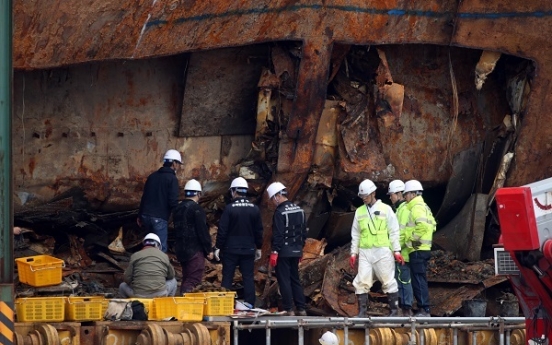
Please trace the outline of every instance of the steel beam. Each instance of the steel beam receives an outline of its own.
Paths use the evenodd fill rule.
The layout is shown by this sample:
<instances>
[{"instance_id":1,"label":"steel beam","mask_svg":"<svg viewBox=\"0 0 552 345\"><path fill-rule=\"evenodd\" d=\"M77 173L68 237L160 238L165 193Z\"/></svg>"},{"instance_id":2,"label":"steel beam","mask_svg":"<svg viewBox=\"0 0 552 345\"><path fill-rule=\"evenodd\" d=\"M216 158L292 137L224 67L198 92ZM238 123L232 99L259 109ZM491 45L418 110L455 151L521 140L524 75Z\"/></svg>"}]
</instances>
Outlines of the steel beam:
<instances>
[{"instance_id":1,"label":"steel beam","mask_svg":"<svg viewBox=\"0 0 552 345\"><path fill-rule=\"evenodd\" d=\"M14 338L14 320L13 259L12 206L11 151L11 139L12 63L12 0L0 0L0 344L13 344Z\"/></svg>"}]
</instances>

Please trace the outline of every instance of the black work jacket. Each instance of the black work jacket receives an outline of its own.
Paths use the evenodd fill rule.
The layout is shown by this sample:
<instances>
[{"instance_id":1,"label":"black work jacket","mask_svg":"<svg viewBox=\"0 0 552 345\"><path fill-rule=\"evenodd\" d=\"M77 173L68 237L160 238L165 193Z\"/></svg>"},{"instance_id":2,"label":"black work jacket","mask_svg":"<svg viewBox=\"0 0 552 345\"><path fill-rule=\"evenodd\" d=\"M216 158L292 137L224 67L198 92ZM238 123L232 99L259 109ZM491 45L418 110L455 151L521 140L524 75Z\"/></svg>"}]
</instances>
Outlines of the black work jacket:
<instances>
[{"instance_id":1,"label":"black work jacket","mask_svg":"<svg viewBox=\"0 0 552 345\"><path fill-rule=\"evenodd\" d=\"M139 215L146 215L152 217L161 218L168 221L172 210L178 204L179 186L175 171L169 167L161 167L159 170L149 175L145 184L143 193L140 204Z\"/></svg>"},{"instance_id":2,"label":"black work jacket","mask_svg":"<svg viewBox=\"0 0 552 345\"><path fill-rule=\"evenodd\" d=\"M202 251L206 257L210 253L212 245L206 220L206 215L202 207L192 199L186 199L179 203L173 211L173 219L175 230L175 234L176 240L175 245L175 249L178 260L182 262L191 259L197 252Z\"/></svg>"},{"instance_id":3,"label":"black work jacket","mask_svg":"<svg viewBox=\"0 0 552 345\"><path fill-rule=\"evenodd\" d=\"M306 223L304 211L300 207L288 200L282 203L277 207L273 217L272 236L272 251L277 251L280 257L302 257L304 244L306 239L307 233Z\"/></svg>"},{"instance_id":4,"label":"black work jacket","mask_svg":"<svg viewBox=\"0 0 552 345\"><path fill-rule=\"evenodd\" d=\"M256 249L262 248L263 227L259 207L243 197L238 197L226 206L220 219L216 242L216 247L220 249L224 253L228 253L246 255L254 255Z\"/></svg>"}]
</instances>

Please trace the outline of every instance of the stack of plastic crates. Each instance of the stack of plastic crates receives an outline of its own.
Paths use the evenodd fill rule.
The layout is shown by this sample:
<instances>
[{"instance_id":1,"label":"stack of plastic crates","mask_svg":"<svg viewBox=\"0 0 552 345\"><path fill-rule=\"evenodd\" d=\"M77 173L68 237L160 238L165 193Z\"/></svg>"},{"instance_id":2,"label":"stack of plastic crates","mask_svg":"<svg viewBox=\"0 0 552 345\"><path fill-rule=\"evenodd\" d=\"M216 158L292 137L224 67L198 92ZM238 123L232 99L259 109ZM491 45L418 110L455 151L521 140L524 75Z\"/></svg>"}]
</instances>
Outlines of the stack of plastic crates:
<instances>
[{"instance_id":1,"label":"stack of plastic crates","mask_svg":"<svg viewBox=\"0 0 552 345\"><path fill-rule=\"evenodd\" d=\"M48 255L37 255L39 256L24 257L15 259L17 266L20 282L33 286L38 287L61 284L62 278L62 268L64 265L64 261Z\"/></svg>"},{"instance_id":2,"label":"stack of plastic crates","mask_svg":"<svg viewBox=\"0 0 552 345\"><path fill-rule=\"evenodd\" d=\"M103 316L106 310L109 301L103 296L90 296L86 297L67 297L65 305L66 321L98 321L103 320Z\"/></svg>"},{"instance_id":3,"label":"stack of plastic crates","mask_svg":"<svg viewBox=\"0 0 552 345\"><path fill-rule=\"evenodd\" d=\"M204 307L204 316L225 316L232 315L234 311L234 300L237 292L200 292L198 293L187 293L183 296L188 297L204 297L206 301Z\"/></svg>"},{"instance_id":4,"label":"stack of plastic crates","mask_svg":"<svg viewBox=\"0 0 552 345\"><path fill-rule=\"evenodd\" d=\"M60 322L65 320L65 301L66 297L30 297L28 298L18 298L15 300L16 316L18 322Z\"/></svg>"},{"instance_id":5,"label":"stack of plastic crates","mask_svg":"<svg viewBox=\"0 0 552 345\"><path fill-rule=\"evenodd\" d=\"M166 320L174 317L178 320L183 321L201 321L203 318L203 310L205 301L205 297L161 297L157 298L154 298L154 302L155 316L156 320Z\"/></svg>"}]
</instances>

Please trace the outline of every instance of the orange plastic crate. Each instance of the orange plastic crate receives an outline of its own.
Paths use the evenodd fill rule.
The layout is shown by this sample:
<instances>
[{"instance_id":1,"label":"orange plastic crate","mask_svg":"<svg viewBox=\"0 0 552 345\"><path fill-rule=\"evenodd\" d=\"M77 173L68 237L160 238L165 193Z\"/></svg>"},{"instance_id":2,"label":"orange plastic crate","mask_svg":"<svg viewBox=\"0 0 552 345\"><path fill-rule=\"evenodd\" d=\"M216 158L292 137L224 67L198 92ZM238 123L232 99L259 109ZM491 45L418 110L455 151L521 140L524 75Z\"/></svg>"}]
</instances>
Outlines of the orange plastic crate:
<instances>
[{"instance_id":1,"label":"orange plastic crate","mask_svg":"<svg viewBox=\"0 0 552 345\"><path fill-rule=\"evenodd\" d=\"M15 300L16 318L18 322L35 322L39 321L46 322L59 322L64 321L65 315L65 310L64 306L66 297L31 297L29 298L18 298Z\"/></svg>"},{"instance_id":2,"label":"orange plastic crate","mask_svg":"<svg viewBox=\"0 0 552 345\"><path fill-rule=\"evenodd\" d=\"M232 315L234 311L234 307L236 292L200 292L198 293L187 293L183 296L188 297L204 297L206 301L204 307L204 316L225 316Z\"/></svg>"},{"instance_id":3,"label":"orange plastic crate","mask_svg":"<svg viewBox=\"0 0 552 345\"><path fill-rule=\"evenodd\" d=\"M156 320L164 320L173 317L181 321L201 321L203 318L203 310L205 301L205 297L160 297L158 298L154 298L154 302L155 316Z\"/></svg>"},{"instance_id":4,"label":"orange plastic crate","mask_svg":"<svg viewBox=\"0 0 552 345\"><path fill-rule=\"evenodd\" d=\"M37 255L39 256L24 257L15 259L17 266L20 282L37 287L53 285L57 285L61 283L62 279L62 267L64 267L64 261L48 255Z\"/></svg>"},{"instance_id":5,"label":"orange plastic crate","mask_svg":"<svg viewBox=\"0 0 552 345\"><path fill-rule=\"evenodd\" d=\"M107 307L108 301L104 296L89 296L87 297L68 297L67 296L65 306L66 321L98 321L103 320L103 316Z\"/></svg>"}]
</instances>

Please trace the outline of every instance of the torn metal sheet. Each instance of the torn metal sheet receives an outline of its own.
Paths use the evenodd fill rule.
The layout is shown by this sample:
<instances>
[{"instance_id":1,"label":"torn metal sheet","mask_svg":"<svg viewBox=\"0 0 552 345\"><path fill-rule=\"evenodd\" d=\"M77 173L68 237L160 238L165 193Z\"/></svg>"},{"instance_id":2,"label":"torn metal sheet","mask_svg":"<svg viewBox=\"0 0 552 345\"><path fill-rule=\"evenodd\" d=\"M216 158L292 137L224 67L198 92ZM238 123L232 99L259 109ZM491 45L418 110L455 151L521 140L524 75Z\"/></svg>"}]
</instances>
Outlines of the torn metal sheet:
<instances>
[{"instance_id":1,"label":"torn metal sheet","mask_svg":"<svg viewBox=\"0 0 552 345\"><path fill-rule=\"evenodd\" d=\"M340 285L347 284L342 280L346 278L343 276L342 269L346 271L350 269L348 262L349 252L347 248L343 247L331 255L331 259L325 270L321 293L326 304L333 310L341 316L352 316L358 314L358 306L354 293L347 289L340 288ZM356 272L352 272L351 275L356 275Z\"/></svg>"},{"instance_id":2,"label":"torn metal sheet","mask_svg":"<svg viewBox=\"0 0 552 345\"><path fill-rule=\"evenodd\" d=\"M263 68L268 63L267 54L267 46L263 45L234 48L228 48L209 51L192 53L188 61L186 83L182 107L179 135L185 137L204 136L253 134L256 128L255 115L257 95L257 84Z\"/></svg>"},{"instance_id":3,"label":"torn metal sheet","mask_svg":"<svg viewBox=\"0 0 552 345\"><path fill-rule=\"evenodd\" d=\"M473 194L465 204L461 211L457 214L455 218L433 235L433 243L447 251L453 252L459 259L463 260L476 261L480 260L482 244L485 231L485 226L487 211L487 201L488 195L484 194Z\"/></svg>"},{"instance_id":4,"label":"torn metal sheet","mask_svg":"<svg viewBox=\"0 0 552 345\"><path fill-rule=\"evenodd\" d=\"M300 266L303 266L312 261L324 255L324 250L327 245L326 239L318 240L311 238L307 238L305 244L303 248L303 255L301 263L300 261Z\"/></svg>"},{"instance_id":5,"label":"torn metal sheet","mask_svg":"<svg viewBox=\"0 0 552 345\"><path fill-rule=\"evenodd\" d=\"M492 51L488 51L483 51L479 60L475 68L475 85L477 90L481 90L482 87L489 74L493 71L495 67L497 62L502 55L500 52Z\"/></svg>"},{"instance_id":6,"label":"torn metal sheet","mask_svg":"<svg viewBox=\"0 0 552 345\"><path fill-rule=\"evenodd\" d=\"M317 130L315 142L313 164L312 171L309 175L308 181L311 186L316 186L321 185L322 187L331 188L334 174L335 164L335 156L337 152L337 120L342 110L338 101L326 101Z\"/></svg>"},{"instance_id":7,"label":"torn metal sheet","mask_svg":"<svg viewBox=\"0 0 552 345\"><path fill-rule=\"evenodd\" d=\"M461 209L474 190L477 177L481 158L482 144L480 143L460 152L454 156L452 163L452 172L448 181L443 201L435 215L438 220L443 220L447 221L453 218Z\"/></svg>"},{"instance_id":8,"label":"torn metal sheet","mask_svg":"<svg viewBox=\"0 0 552 345\"><path fill-rule=\"evenodd\" d=\"M476 297L487 288L506 281L506 277L498 277L499 279L492 277L478 285L464 285L460 287L447 285L437 285L439 286L430 285L429 292L431 305L431 314L438 316L451 316L462 307L462 301L467 300L471 300Z\"/></svg>"},{"instance_id":9,"label":"torn metal sheet","mask_svg":"<svg viewBox=\"0 0 552 345\"><path fill-rule=\"evenodd\" d=\"M351 231L352 223L354 219L354 212L332 212L325 228L325 232L324 236L330 245L336 246L344 244L351 241Z\"/></svg>"},{"instance_id":10,"label":"torn metal sheet","mask_svg":"<svg viewBox=\"0 0 552 345\"><path fill-rule=\"evenodd\" d=\"M388 128L395 131L401 131L400 119L402 111L404 96L404 85L394 83L385 53L383 49L378 48L377 52L380 59L380 63L377 70L376 83L378 90L376 97L376 104L375 113L381 123L379 124L384 128Z\"/></svg>"}]
</instances>

